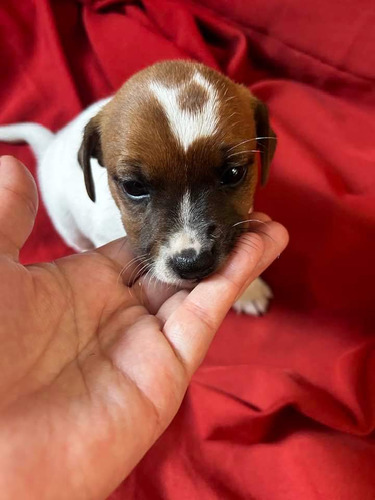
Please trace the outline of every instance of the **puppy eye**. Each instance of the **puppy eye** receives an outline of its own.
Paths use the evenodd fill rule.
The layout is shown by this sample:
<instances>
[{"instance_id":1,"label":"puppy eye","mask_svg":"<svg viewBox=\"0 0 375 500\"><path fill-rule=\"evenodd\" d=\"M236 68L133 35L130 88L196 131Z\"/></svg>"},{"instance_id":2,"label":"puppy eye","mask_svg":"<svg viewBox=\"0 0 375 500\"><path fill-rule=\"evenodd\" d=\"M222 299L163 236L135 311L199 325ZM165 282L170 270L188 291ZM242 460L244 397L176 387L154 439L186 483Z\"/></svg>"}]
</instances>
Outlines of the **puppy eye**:
<instances>
[{"instance_id":1,"label":"puppy eye","mask_svg":"<svg viewBox=\"0 0 375 500\"><path fill-rule=\"evenodd\" d=\"M143 183L138 181L128 180L129 181L124 181L121 185L124 192L127 196L133 199L143 199L150 196L149 190L147 188Z\"/></svg>"},{"instance_id":2,"label":"puppy eye","mask_svg":"<svg viewBox=\"0 0 375 500\"><path fill-rule=\"evenodd\" d=\"M227 169L226 169L222 175L220 181L223 186L235 186L239 184L244 178L246 173L246 167L231 167Z\"/></svg>"}]
</instances>

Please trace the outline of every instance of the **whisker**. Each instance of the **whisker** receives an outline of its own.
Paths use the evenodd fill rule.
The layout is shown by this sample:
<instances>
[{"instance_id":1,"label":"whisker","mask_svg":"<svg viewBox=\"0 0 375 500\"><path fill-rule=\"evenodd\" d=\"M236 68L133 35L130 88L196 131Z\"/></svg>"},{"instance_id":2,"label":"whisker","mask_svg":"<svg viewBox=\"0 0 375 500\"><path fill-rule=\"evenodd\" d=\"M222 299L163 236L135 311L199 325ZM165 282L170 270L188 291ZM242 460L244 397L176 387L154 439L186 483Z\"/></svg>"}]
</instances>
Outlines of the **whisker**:
<instances>
[{"instance_id":1,"label":"whisker","mask_svg":"<svg viewBox=\"0 0 375 500\"><path fill-rule=\"evenodd\" d=\"M226 151L228 152L241 145L254 140L255 139L248 139L246 140L245 140L241 142L240 143L235 145Z\"/></svg>"},{"instance_id":2,"label":"whisker","mask_svg":"<svg viewBox=\"0 0 375 500\"><path fill-rule=\"evenodd\" d=\"M259 152L259 150L243 150L245 151L241 151L235 152L227 156L227 158L231 158L233 156L242 154L253 153Z\"/></svg>"},{"instance_id":3,"label":"whisker","mask_svg":"<svg viewBox=\"0 0 375 500\"><path fill-rule=\"evenodd\" d=\"M149 280L149 285L151 292L152 293L153 293L152 291L152 287L156 286L155 285L156 279L156 275L153 273L151 273L150 282Z\"/></svg>"},{"instance_id":4,"label":"whisker","mask_svg":"<svg viewBox=\"0 0 375 500\"><path fill-rule=\"evenodd\" d=\"M257 137L245 140L233 146L228 150L226 151L228 152L235 148L240 146L241 145L252 141L256 141L266 139L278 140L277 139L276 137L266 136L259 136L261 137Z\"/></svg>"},{"instance_id":5,"label":"whisker","mask_svg":"<svg viewBox=\"0 0 375 500\"><path fill-rule=\"evenodd\" d=\"M153 269L151 266L148 271L146 273L144 277L144 281L145 283L148 278L149 280L149 275L153 273ZM141 301L142 305L146 304L144 302L143 285L141 288Z\"/></svg>"},{"instance_id":6,"label":"whisker","mask_svg":"<svg viewBox=\"0 0 375 500\"><path fill-rule=\"evenodd\" d=\"M241 224L243 224L249 222L257 222L262 224L266 224L266 222L256 219L246 219L248 220L243 220L236 223L231 226L234 227L235 227Z\"/></svg>"},{"instance_id":7,"label":"whisker","mask_svg":"<svg viewBox=\"0 0 375 500\"><path fill-rule=\"evenodd\" d=\"M136 283L141 276L143 275L145 270L149 268L150 264L149 263L145 263L142 268L138 270L137 274L134 279L133 282L134 283Z\"/></svg>"},{"instance_id":8,"label":"whisker","mask_svg":"<svg viewBox=\"0 0 375 500\"><path fill-rule=\"evenodd\" d=\"M134 283L133 275L134 276L136 276L137 273L139 268L143 265L143 263L139 263L135 269L132 272L128 280L127 281L129 287L132 287Z\"/></svg>"},{"instance_id":9,"label":"whisker","mask_svg":"<svg viewBox=\"0 0 375 500\"><path fill-rule=\"evenodd\" d=\"M128 280L129 286L132 286L136 280L132 277L136 276L138 280L139 277L138 272L139 274L139 270L142 266L143 265L149 263L151 259L151 257L150 257L147 259L143 260L135 267L130 276Z\"/></svg>"},{"instance_id":10,"label":"whisker","mask_svg":"<svg viewBox=\"0 0 375 500\"><path fill-rule=\"evenodd\" d=\"M135 262L141 259L146 256L148 255L146 254L142 254L144 255L137 256L130 260L126 266L121 270L120 275L121 275Z\"/></svg>"},{"instance_id":11,"label":"whisker","mask_svg":"<svg viewBox=\"0 0 375 500\"><path fill-rule=\"evenodd\" d=\"M152 266L150 266L148 270L143 277L142 286L143 288L143 284L146 284L146 281L149 280L150 275L152 272Z\"/></svg>"},{"instance_id":12,"label":"whisker","mask_svg":"<svg viewBox=\"0 0 375 500\"><path fill-rule=\"evenodd\" d=\"M154 275L154 286L153 284L154 290L154 294L156 291L158 281L156 275Z\"/></svg>"},{"instance_id":13,"label":"whisker","mask_svg":"<svg viewBox=\"0 0 375 500\"><path fill-rule=\"evenodd\" d=\"M152 290L153 283L155 279L155 274L152 272L151 272L148 277L148 289L151 294L153 293Z\"/></svg>"},{"instance_id":14,"label":"whisker","mask_svg":"<svg viewBox=\"0 0 375 500\"><path fill-rule=\"evenodd\" d=\"M134 258L130 260L127 265L123 267L119 273L117 280L117 284L118 284L123 275L129 267L139 260L139 258L137 257Z\"/></svg>"}]
</instances>

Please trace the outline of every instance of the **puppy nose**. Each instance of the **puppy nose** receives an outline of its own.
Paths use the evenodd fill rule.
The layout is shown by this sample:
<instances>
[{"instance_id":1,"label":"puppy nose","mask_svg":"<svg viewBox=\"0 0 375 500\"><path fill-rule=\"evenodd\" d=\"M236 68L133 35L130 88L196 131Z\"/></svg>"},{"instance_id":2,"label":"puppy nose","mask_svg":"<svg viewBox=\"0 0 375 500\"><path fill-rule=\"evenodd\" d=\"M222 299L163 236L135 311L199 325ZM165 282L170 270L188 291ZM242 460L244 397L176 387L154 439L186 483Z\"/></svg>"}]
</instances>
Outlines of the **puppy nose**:
<instances>
[{"instance_id":1,"label":"puppy nose","mask_svg":"<svg viewBox=\"0 0 375 500\"><path fill-rule=\"evenodd\" d=\"M200 279L206 276L212 272L214 265L214 256L211 251L207 250L197 253L195 249L191 248L182 251L171 258L171 267L181 279Z\"/></svg>"}]
</instances>

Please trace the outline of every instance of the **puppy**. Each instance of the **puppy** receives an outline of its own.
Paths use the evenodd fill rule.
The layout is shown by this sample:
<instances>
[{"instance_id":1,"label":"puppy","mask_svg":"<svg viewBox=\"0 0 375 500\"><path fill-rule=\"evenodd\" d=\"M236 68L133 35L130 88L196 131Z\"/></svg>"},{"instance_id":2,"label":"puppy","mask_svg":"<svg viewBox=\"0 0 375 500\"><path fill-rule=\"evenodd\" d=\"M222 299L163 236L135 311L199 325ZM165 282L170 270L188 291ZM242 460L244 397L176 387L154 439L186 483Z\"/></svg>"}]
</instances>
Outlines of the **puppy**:
<instances>
[{"instance_id":1,"label":"puppy","mask_svg":"<svg viewBox=\"0 0 375 500\"><path fill-rule=\"evenodd\" d=\"M134 251L147 270L160 281L188 287L216 271L221 265L248 224L251 214L258 173L259 159L261 183L265 185L276 144L276 137L270 126L266 107L244 87L202 64L184 61L167 61L153 65L132 76L113 97L96 102L55 135L38 124L27 123L0 127L0 139L10 141L26 140L36 152L38 163L38 179L45 206L54 225L67 244L79 252L127 235ZM235 305L236 310L256 315L265 312L271 295L269 287L258 277Z\"/></svg>"}]
</instances>

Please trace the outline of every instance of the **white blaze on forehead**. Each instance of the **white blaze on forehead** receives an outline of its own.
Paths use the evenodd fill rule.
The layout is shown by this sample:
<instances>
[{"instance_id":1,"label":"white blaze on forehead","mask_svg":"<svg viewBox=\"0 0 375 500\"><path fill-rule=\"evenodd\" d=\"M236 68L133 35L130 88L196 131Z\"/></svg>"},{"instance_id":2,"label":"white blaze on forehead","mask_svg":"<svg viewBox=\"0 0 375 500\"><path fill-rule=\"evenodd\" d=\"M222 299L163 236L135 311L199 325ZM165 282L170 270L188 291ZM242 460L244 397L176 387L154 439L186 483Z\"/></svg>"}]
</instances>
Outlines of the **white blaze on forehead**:
<instances>
[{"instance_id":1,"label":"white blaze on forehead","mask_svg":"<svg viewBox=\"0 0 375 500\"><path fill-rule=\"evenodd\" d=\"M163 108L169 121L170 128L178 141L186 151L193 142L199 138L211 136L216 132L218 121L218 108L219 106L218 93L214 86L198 72L195 73L191 80L177 86L167 86L160 82L154 81L150 83L150 88ZM201 107L193 110L185 109L181 109L179 102L179 98L187 87L193 82L201 86L207 95L207 99Z\"/></svg>"}]
</instances>

